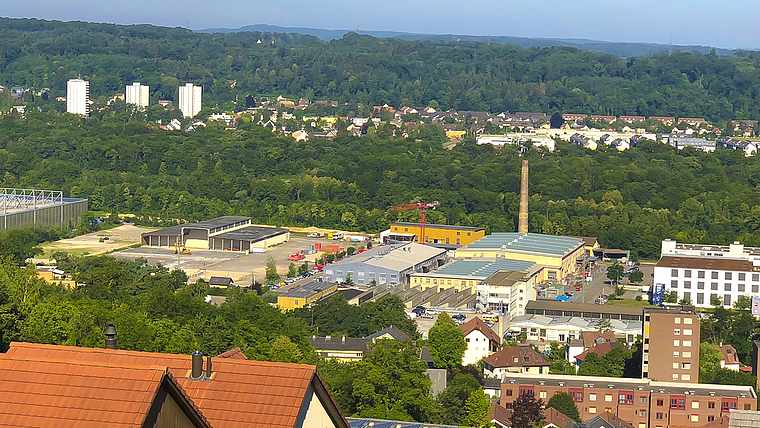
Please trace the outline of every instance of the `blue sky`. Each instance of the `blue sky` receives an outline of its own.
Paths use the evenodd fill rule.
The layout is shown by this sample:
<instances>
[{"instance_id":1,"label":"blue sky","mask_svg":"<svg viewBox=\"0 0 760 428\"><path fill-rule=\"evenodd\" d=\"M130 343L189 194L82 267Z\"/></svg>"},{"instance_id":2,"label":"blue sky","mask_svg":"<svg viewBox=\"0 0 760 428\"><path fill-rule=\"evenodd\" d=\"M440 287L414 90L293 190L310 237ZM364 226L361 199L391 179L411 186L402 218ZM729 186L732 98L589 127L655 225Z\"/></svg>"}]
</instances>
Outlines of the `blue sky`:
<instances>
[{"instance_id":1,"label":"blue sky","mask_svg":"<svg viewBox=\"0 0 760 428\"><path fill-rule=\"evenodd\" d=\"M687 45L698 44L729 48L760 48L760 4L755 0L741 0L710 2L703 0L577 0L573 1L559 0L489 0L453 1L387 0L380 2L348 0L213 0L33 0L13 1L3 0L0 10L0 16L118 23L122 24L145 23L168 26L188 26L193 29L217 27L234 28L252 24L265 24L333 29L387 30L408 32L564 38L582 38L611 41L668 43L671 37L674 44Z\"/></svg>"}]
</instances>

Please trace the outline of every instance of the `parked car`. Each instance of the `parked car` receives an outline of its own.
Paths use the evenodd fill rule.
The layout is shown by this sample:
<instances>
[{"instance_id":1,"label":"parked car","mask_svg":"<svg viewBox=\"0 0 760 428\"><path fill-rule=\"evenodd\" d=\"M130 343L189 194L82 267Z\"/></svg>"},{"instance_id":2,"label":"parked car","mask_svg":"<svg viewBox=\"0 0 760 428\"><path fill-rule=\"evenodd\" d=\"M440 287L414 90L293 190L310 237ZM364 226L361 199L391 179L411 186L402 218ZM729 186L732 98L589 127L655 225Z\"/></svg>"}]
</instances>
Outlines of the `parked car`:
<instances>
[{"instance_id":1,"label":"parked car","mask_svg":"<svg viewBox=\"0 0 760 428\"><path fill-rule=\"evenodd\" d=\"M427 312L426 313L431 315L439 315L439 311L433 309L429 309L425 311Z\"/></svg>"},{"instance_id":2,"label":"parked car","mask_svg":"<svg viewBox=\"0 0 760 428\"><path fill-rule=\"evenodd\" d=\"M415 308L410 311L417 316L420 316L425 313L425 309L423 307L419 307L419 306Z\"/></svg>"},{"instance_id":3,"label":"parked car","mask_svg":"<svg viewBox=\"0 0 760 428\"><path fill-rule=\"evenodd\" d=\"M576 286L576 290L577 292L581 291L581 287L580 286Z\"/></svg>"},{"instance_id":4,"label":"parked car","mask_svg":"<svg viewBox=\"0 0 760 428\"><path fill-rule=\"evenodd\" d=\"M458 313L454 315L453 314L452 319L459 321L463 321L466 319L466 315L465 315L461 313Z\"/></svg>"},{"instance_id":5,"label":"parked car","mask_svg":"<svg viewBox=\"0 0 760 428\"><path fill-rule=\"evenodd\" d=\"M307 234L307 237L312 238L319 238L321 234L314 232L312 233Z\"/></svg>"}]
</instances>

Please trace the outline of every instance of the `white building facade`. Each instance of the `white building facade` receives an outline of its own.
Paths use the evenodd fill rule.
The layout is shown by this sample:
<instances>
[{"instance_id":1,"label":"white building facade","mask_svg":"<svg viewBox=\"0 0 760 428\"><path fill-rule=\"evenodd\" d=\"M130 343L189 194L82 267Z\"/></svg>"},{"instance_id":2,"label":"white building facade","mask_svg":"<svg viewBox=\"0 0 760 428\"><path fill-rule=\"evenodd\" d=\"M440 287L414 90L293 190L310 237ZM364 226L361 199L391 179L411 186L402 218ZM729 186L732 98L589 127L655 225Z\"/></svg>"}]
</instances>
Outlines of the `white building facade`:
<instances>
[{"instance_id":1,"label":"white building facade","mask_svg":"<svg viewBox=\"0 0 760 428\"><path fill-rule=\"evenodd\" d=\"M185 118L190 118L194 117L201 111L202 105L202 87L193 85L192 83L188 83L184 86L179 86L179 108Z\"/></svg>"},{"instance_id":2,"label":"white building facade","mask_svg":"<svg viewBox=\"0 0 760 428\"><path fill-rule=\"evenodd\" d=\"M150 102L149 95L149 86L145 85L141 85L139 82L135 82L131 85L126 86L125 95L126 93L126 103L135 105L139 108L144 109L148 107Z\"/></svg>"},{"instance_id":3,"label":"white building facade","mask_svg":"<svg viewBox=\"0 0 760 428\"><path fill-rule=\"evenodd\" d=\"M654 284L664 286L666 292L676 291L679 299L685 299L698 307L710 307L712 299L718 299L723 306L731 306L741 297L751 297L760 296L760 248L745 247L737 242L727 246L714 246L698 244L680 244L674 241L666 240L662 243L662 257L654 269Z\"/></svg>"},{"instance_id":4,"label":"white building facade","mask_svg":"<svg viewBox=\"0 0 760 428\"><path fill-rule=\"evenodd\" d=\"M70 79L67 83L67 95L66 99L67 105L67 112L70 113L85 116L89 115L89 82L81 79Z\"/></svg>"}]
</instances>

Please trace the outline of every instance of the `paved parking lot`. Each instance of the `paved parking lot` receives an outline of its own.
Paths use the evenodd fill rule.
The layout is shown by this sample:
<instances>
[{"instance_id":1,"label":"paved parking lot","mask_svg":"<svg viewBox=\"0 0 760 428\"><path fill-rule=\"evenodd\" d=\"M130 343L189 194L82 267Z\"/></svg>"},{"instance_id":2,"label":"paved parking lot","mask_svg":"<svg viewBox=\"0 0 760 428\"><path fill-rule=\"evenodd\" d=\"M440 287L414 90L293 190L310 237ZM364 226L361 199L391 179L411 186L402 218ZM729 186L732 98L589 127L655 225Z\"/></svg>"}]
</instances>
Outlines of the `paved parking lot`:
<instances>
[{"instance_id":1,"label":"paved parking lot","mask_svg":"<svg viewBox=\"0 0 760 428\"><path fill-rule=\"evenodd\" d=\"M304 250L309 245L319 242L326 244L338 244L345 247L355 244L325 239L317 239L301 237L291 237L290 241L267 249L265 254L246 254L241 252L197 250L191 249L189 254L174 255L174 249L145 246L114 253L113 257L127 259L146 258L149 264L155 264L159 263L172 269L179 267L187 273L191 280L196 280L200 278L207 279L213 276L228 276L241 285L249 285L253 277L259 282L264 282L267 258L272 256L277 264L278 272L284 276L287 272L290 263L287 259L288 255ZM311 267L320 253L305 256ZM298 266L304 262L293 262Z\"/></svg>"}]
</instances>

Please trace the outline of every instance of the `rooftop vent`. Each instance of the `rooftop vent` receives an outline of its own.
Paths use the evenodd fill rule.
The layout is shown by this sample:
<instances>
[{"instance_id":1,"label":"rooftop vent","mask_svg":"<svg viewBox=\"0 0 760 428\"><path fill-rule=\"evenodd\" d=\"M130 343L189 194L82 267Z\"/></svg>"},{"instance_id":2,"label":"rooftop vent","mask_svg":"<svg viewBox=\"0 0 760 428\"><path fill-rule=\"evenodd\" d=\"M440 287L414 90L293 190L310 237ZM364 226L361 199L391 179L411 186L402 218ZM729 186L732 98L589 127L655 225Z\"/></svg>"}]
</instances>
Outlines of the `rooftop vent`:
<instances>
[{"instance_id":1,"label":"rooftop vent","mask_svg":"<svg viewBox=\"0 0 760 428\"><path fill-rule=\"evenodd\" d=\"M105 337L106 335L105 344L105 348L114 350L118 349L117 346L117 341L116 337L117 333L114 322L108 322L105 331Z\"/></svg>"}]
</instances>

